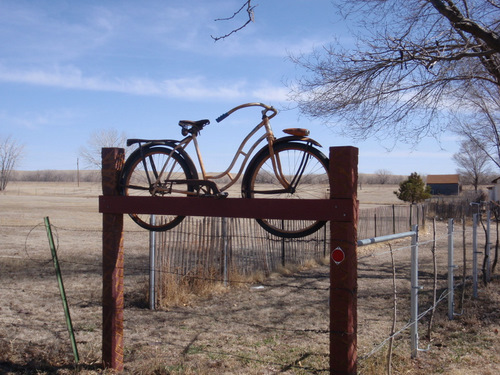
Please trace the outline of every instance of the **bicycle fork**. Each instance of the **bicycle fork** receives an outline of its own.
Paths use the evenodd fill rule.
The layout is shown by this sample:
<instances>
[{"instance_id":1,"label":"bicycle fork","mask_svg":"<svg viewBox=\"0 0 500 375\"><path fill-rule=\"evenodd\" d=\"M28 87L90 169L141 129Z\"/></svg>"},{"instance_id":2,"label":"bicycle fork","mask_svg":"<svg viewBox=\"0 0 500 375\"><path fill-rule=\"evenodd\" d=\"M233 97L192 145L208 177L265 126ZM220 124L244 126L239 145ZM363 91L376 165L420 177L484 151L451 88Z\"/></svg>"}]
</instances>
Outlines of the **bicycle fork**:
<instances>
[{"instance_id":1,"label":"bicycle fork","mask_svg":"<svg viewBox=\"0 0 500 375\"><path fill-rule=\"evenodd\" d=\"M294 194L296 190L296 186L299 184L304 172L310 158L310 155L306 152L303 153L298 167L290 182L288 182L286 177L283 172L281 162L278 154L275 154L273 149L271 149L271 159L274 172L278 180L281 184L287 193ZM310 146L311 142L307 144Z\"/></svg>"},{"instance_id":2,"label":"bicycle fork","mask_svg":"<svg viewBox=\"0 0 500 375\"><path fill-rule=\"evenodd\" d=\"M308 162L311 157L309 153L305 152L302 155L299 167L290 184L290 189L292 194L295 193L296 187L299 183L302 177ZM310 147L311 143L307 143L308 147Z\"/></svg>"},{"instance_id":3,"label":"bicycle fork","mask_svg":"<svg viewBox=\"0 0 500 375\"><path fill-rule=\"evenodd\" d=\"M266 111L262 111L263 116L262 119L268 135L268 140L270 156L273 169L275 175L278 180L285 190L287 192L292 194L295 192L296 188L300 181L307 165L310 155L306 152L303 153L297 172L293 177L291 182L289 183L284 173L283 172L281 163L279 159L279 155L274 153L274 149L273 144L275 138L272 130L269 124L269 119L267 115L266 116ZM308 147L310 147L312 143L311 142L307 142Z\"/></svg>"}]
</instances>

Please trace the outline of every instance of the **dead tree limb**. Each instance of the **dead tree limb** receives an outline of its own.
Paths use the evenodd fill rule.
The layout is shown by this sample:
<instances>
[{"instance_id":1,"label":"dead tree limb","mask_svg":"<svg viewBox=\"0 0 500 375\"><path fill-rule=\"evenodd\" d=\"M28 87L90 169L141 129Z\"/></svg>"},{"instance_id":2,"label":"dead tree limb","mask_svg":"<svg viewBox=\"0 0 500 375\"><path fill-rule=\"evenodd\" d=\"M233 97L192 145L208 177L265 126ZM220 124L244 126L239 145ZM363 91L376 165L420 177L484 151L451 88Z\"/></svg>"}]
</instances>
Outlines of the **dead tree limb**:
<instances>
[{"instance_id":1,"label":"dead tree limb","mask_svg":"<svg viewBox=\"0 0 500 375\"><path fill-rule=\"evenodd\" d=\"M256 6L252 6L251 0L247 0L238 11L234 12L232 16L225 18L219 18L214 21L228 21L232 20L246 8L248 18L244 24L239 27L234 29L230 32L222 36L215 37L211 35L212 39L216 42L220 40L224 39L246 27L250 22L254 22L254 10Z\"/></svg>"}]
</instances>

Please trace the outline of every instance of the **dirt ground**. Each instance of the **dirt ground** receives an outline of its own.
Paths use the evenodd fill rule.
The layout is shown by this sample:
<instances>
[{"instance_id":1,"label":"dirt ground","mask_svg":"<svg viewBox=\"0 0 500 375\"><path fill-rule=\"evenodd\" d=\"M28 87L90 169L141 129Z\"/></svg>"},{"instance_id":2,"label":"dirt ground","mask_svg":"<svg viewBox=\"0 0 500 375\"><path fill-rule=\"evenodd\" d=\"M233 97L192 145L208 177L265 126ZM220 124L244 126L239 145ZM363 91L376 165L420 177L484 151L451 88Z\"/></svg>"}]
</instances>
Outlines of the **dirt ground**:
<instances>
[{"instance_id":1,"label":"dirt ground","mask_svg":"<svg viewBox=\"0 0 500 375\"><path fill-rule=\"evenodd\" d=\"M212 295L193 299L184 305L161 311L148 310L148 234L126 218L125 233L125 304L124 321L125 372L136 374L317 374L329 372L329 265L311 264L293 272L287 270L258 281L236 283L227 288L216 287ZM11 183L0 198L0 374L94 374L109 373L101 364L102 317L101 300L102 278L101 218L96 197L100 194L100 185L92 184ZM410 239L370 246L358 248L358 374L384 374L393 313L393 276L390 249L393 250L396 275L397 305L396 331L402 330L395 338L392 360L393 374L498 374L500 370L500 282L496 276L488 287L479 284L479 298L473 299L470 285L472 228L465 230L467 282L462 304L460 287L456 289L455 316L451 322L447 317L447 298L441 300L435 313L430 340L427 329L430 314L424 315L419 323L420 350L416 359L411 359L408 324L410 286L409 279ZM76 366L68 333L43 221L43 217L49 217L53 228L80 359ZM431 243L433 233L431 224L420 231L420 312L431 306L433 274ZM445 292L447 273L447 223L438 222L437 229L438 300ZM393 203L395 186L364 186L359 192L360 204ZM456 224L455 245L456 285L460 284L463 267L461 226ZM484 242L482 229L479 233L480 250Z\"/></svg>"}]
</instances>

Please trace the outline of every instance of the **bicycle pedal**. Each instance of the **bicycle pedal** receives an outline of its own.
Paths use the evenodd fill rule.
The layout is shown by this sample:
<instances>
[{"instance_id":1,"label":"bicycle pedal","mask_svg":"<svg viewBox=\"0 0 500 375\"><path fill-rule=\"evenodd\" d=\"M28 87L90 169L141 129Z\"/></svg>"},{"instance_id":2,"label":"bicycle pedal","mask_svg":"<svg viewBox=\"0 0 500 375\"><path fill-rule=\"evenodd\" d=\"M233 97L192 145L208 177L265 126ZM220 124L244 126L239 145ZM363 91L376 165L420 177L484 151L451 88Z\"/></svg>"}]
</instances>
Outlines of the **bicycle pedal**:
<instances>
[{"instance_id":1,"label":"bicycle pedal","mask_svg":"<svg viewBox=\"0 0 500 375\"><path fill-rule=\"evenodd\" d=\"M228 193L226 192L221 192L217 194L216 197L219 198L226 198L228 197Z\"/></svg>"}]
</instances>

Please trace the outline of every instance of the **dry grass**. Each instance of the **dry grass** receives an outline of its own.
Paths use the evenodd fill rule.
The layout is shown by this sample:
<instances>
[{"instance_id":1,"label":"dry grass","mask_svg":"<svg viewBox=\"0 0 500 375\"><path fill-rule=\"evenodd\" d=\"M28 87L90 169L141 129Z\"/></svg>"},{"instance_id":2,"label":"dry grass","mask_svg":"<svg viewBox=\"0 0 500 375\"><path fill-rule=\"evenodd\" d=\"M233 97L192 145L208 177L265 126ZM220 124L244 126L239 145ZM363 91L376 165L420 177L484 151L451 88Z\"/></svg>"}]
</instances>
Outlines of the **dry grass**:
<instances>
[{"instance_id":1,"label":"dry grass","mask_svg":"<svg viewBox=\"0 0 500 375\"><path fill-rule=\"evenodd\" d=\"M164 273L161 278L160 293L159 299L160 301L159 308L166 309L173 307L184 306L190 305L201 298L206 298L225 291L223 283L215 280L220 279L216 270L207 270L202 267L197 267L185 275L179 275L172 273Z\"/></svg>"},{"instance_id":2,"label":"dry grass","mask_svg":"<svg viewBox=\"0 0 500 375\"><path fill-rule=\"evenodd\" d=\"M329 265L311 263L302 268L285 268L267 278L262 274L249 279L232 275L233 284L227 289L219 283L214 286L197 280L211 278L205 274L194 274L192 278L166 280L165 288L173 299L164 310L152 312L147 308L148 253L146 233L127 220L125 227L125 372L135 374L328 374L328 286ZM0 236L1 240L0 267L0 374L112 374L101 367L101 216L96 210L100 184L88 184L78 188L70 184L15 183L0 195ZM431 346L429 352L420 352L417 359L410 359L407 331L396 338L393 361L393 374L497 374L500 370L500 348L499 341L500 281L497 277L487 288L481 287L479 300L471 300L469 287L463 314L447 321L445 306L440 306L435 322L431 342L425 341L425 329L421 330L421 347ZM376 256L359 260L358 320L358 373L363 374L385 374L386 346L368 358L363 357L389 333L391 297L390 275L386 258ZM44 230L37 226L48 215L57 228L58 250L78 343L81 361L79 365L74 365ZM407 266L403 254L399 259L399 324L404 324L408 317L406 304L408 288L406 278ZM364 187L360 194L361 203L392 201L394 186ZM384 245L360 249L362 255L383 253ZM422 233L422 239L427 239L430 233ZM426 252L422 251L424 268ZM181 282L181 289L173 282ZM446 233L441 224L440 233Z\"/></svg>"},{"instance_id":3,"label":"dry grass","mask_svg":"<svg viewBox=\"0 0 500 375\"><path fill-rule=\"evenodd\" d=\"M392 374L414 374L418 375L441 374L460 374L495 375L499 373L500 367L500 340L499 333L500 311L498 307L500 303L500 279L496 278L490 285L483 290L479 299L474 300L469 297L465 302L463 315L456 316L452 322L446 318L446 307L440 307L433 326L431 342L423 334L420 338L420 348L426 350L419 353L417 359L411 359L408 354L410 350L408 341L406 337L397 339L392 361ZM359 373L381 375L387 374L386 363L387 350L385 349L365 360L360 361ZM425 329L427 321L423 320L423 325Z\"/></svg>"},{"instance_id":4,"label":"dry grass","mask_svg":"<svg viewBox=\"0 0 500 375\"><path fill-rule=\"evenodd\" d=\"M308 260L303 265L294 264L280 265L276 271L267 277L263 271L255 272L249 275L244 275L240 273L235 269L228 270L228 285L226 286L220 280L220 272L217 270L207 270L202 266L195 268L185 275L180 275L170 272L165 272L161 274L160 299L160 303L158 308L163 309L192 305L201 300L209 298L222 293L227 293L235 289L248 288L248 285L253 285L261 283L270 278L275 278L283 276L292 276L300 272L322 266L328 265L328 258L317 260ZM170 269L170 266L166 266L165 269Z\"/></svg>"}]
</instances>

